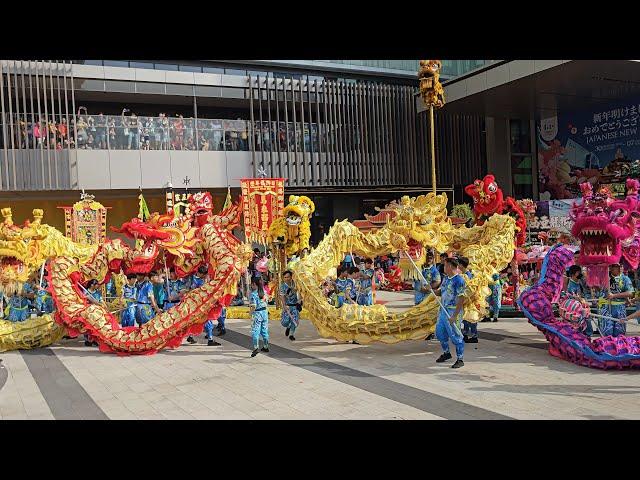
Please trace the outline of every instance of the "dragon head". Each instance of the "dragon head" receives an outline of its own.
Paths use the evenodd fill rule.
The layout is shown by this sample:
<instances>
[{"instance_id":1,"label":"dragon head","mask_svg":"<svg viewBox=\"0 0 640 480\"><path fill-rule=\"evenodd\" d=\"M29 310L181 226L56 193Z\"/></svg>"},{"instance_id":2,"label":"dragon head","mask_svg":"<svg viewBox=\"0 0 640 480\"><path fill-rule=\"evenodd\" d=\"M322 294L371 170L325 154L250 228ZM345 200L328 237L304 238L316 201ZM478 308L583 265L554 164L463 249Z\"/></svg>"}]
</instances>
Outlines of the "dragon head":
<instances>
[{"instance_id":1,"label":"dragon head","mask_svg":"<svg viewBox=\"0 0 640 480\"><path fill-rule=\"evenodd\" d=\"M190 195L188 199L190 207L190 212L193 218L193 222L196 226L200 227L209 222L213 211L213 200L211 194L208 192L197 192L197 193Z\"/></svg>"},{"instance_id":2,"label":"dragon head","mask_svg":"<svg viewBox=\"0 0 640 480\"><path fill-rule=\"evenodd\" d=\"M490 216L495 213L500 213L499 210L503 203L504 199L502 190L498 186L493 175L490 174L485 176L482 180L476 179L474 183L465 187L465 192L474 200L474 212L478 215Z\"/></svg>"},{"instance_id":3,"label":"dragon head","mask_svg":"<svg viewBox=\"0 0 640 480\"><path fill-rule=\"evenodd\" d=\"M586 188L582 193L586 193L581 202L574 202L570 214L574 222L572 229L572 234L581 241L579 264L589 267L604 266L619 263L622 257L634 268L638 267L639 254L637 225L640 226L638 220L640 216L640 204L635 195L629 195L623 200L615 200L607 189L601 189L594 194Z\"/></svg>"},{"instance_id":4,"label":"dragon head","mask_svg":"<svg viewBox=\"0 0 640 480\"><path fill-rule=\"evenodd\" d=\"M197 228L191 226L189 219L180 219L176 224L174 216L168 215L160 215L155 211L146 222L136 218L124 223L120 228L111 227L111 230L123 234L128 237L136 240L136 247L127 258L122 266L125 273L147 273L156 268L162 268L163 263L167 260L166 256L160 257L160 253L163 249L169 256L169 262L184 260L195 255L194 248L197 241L196 234Z\"/></svg>"},{"instance_id":5,"label":"dragon head","mask_svg":"<svg viewBox=\"0 0 640 480\"><path fill-rule=\"evenodd\" d=\"M403 196L400 201L389 204L386 209L390 211L385 228L390 231L390 241L393 247L401 252L400 264L406 278L413 278L416 273L412 263L405 255L409 255L416 265L421 266L426 258L426 250L432 248L442 252L446 249L447 236L453 228L447 214L447 198L445 194L437 195L430 193L413 198L408 196Z\"/></svg>"}]
</instances>

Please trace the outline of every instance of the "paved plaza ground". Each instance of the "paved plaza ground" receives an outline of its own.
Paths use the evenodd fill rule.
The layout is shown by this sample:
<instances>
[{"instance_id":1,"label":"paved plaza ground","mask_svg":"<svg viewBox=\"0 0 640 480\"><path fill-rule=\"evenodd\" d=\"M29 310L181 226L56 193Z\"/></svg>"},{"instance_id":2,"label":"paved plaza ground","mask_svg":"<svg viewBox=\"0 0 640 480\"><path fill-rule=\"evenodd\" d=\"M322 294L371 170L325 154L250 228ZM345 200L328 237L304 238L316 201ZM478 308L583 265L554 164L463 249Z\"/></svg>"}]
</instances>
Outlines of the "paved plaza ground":
<instances>
[{"instance_id":1,"label":"paved plaza ground","mask_svg":"<svg viewBox=\"0 0 640 480\"><path fill-rule=\"evenodd\" d=\"M640 371L606 372L581 367L549 356L544 336L522 318L479 324L480 343L466 345L464 369L454 370L447 364L434 363L441 351L437 341L414 341L391 345L354 345L321 338L311 323L303 320L293 342L285 337L278 319L270 319L271 352L250 359L250 321L228 319L228 333L219 340L223 346L209 348L201 336L197 345L187 345L148 356L117 357L84 346L81 339L64 341L44 349L0 353L0 419L12 419L640 419ZM412 303L411 293L379 293L394 308L404 308ZM629 326L629 334L640 334L640 327L635 323Z\"/></svg>"}]
</instances>

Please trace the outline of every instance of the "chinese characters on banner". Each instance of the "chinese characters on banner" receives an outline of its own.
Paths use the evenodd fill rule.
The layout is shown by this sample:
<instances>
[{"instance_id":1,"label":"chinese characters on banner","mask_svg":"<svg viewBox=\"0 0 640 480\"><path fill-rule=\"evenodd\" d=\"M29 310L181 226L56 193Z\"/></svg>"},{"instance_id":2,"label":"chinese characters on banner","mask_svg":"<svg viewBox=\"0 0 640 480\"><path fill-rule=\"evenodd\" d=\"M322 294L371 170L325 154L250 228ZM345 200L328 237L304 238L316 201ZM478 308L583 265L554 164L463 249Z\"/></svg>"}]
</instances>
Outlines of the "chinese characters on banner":
<instances>
[{"instance_id":1,"label":"chinese characters on banner","mask_svg":"<svg viewBox=\"0 0 640 480\"><path fill-rule=\"evenodd\" d=\"M629 170L628 164L640 158L640 99L627 99L605 106L598 106L575 112L561 112L557 117L540 119L537 138L540 200L550 200L575 198L580 196L579 184L587 181L593 184L607 185L614 194L624 194L624 179Z\"/></svg>"},{"instance_id":2,"label":"chinese characters on banner","mask_svg":"<svg viewBox=\"0 0 640 480\"><path fill-rule=\"evenodd\" d=\"M254 242L266 245L268 231L273 220L281 216L284 205L284 178L255 178L253 179L242 179L241 184L246 241Z\"/></svg>"},{"instance_id":3,"label":"chinese characters on banner","mask_svg":"<svg viewBox=\"0 0 640 480\"><path fill-rule=\"evenodd\" d=\"M106 217L108 208L97 202L91 200L77 202L71 207L57 207L64 210L65 216L65 233L66 237L77 243L95 245L104 243L106 236Z\"/></svg>"}]
</instances>

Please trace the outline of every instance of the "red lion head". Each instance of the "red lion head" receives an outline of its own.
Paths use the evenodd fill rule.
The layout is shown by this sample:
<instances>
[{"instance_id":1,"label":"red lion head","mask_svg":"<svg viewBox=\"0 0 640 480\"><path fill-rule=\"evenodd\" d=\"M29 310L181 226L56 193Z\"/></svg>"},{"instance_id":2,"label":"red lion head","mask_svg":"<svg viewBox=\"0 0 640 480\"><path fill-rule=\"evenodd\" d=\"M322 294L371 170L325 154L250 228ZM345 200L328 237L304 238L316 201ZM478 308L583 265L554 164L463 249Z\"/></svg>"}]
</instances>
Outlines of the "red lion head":
<instances>
[{"instance_id":1,"label":"red lion head","mask_svg":"<svg viewBox=\"0 0 640 480\"><path fill-rule=\"evenodd\" d=\"M483 180L475 180L473 184L469 185L464 189L466 193L473 198L474 204L474 210L476 216L481 215L489 216L495 213L501 213L500 210L503 205L503 192L498 186L493 175L490 174L485 176Z\"/></svg>"}]
</instances>

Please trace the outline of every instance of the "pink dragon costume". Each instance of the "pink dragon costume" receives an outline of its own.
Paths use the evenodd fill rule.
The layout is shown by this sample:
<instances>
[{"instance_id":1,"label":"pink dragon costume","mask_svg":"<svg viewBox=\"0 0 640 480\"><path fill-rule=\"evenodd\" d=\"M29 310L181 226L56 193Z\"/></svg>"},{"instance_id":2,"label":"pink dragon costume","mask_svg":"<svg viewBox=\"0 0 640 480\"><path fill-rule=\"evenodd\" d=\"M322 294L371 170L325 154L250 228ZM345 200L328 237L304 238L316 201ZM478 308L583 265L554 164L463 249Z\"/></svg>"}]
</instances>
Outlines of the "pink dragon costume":
<instances>
[{"instance_id":1,"label":"pink dragon costume","mask_svg":"<svg viewBox=\"0 0 640 480\"><path fill-rule=\"evenodd\" d=\"M621 335L616 337L608 336L592 339L580 332L575 323L555 316L552 305L558 301L562 289L564 272L574 262L574 255L568 248L556 244L545 257L539 282L522 293L517 302L530 322L542 332L549 342L549 351L551 355L585 366L604 369L640 368L640 338ZM587 283L591 286L608 286L608 266L621 261L631 268L637 268L640 258L639 240L640 236L640 203L637 196L640 184L637 180L627 179L628 194L624 200L615 200L605 188L594 194L590 184L581 184L583 195L582 201L574 202L571 213L574 224L571 233L582 242L578 263L587 268Z\"/></svg>"}]
</instances>

